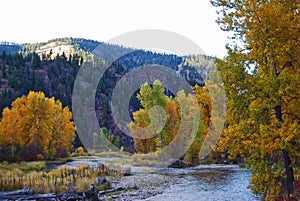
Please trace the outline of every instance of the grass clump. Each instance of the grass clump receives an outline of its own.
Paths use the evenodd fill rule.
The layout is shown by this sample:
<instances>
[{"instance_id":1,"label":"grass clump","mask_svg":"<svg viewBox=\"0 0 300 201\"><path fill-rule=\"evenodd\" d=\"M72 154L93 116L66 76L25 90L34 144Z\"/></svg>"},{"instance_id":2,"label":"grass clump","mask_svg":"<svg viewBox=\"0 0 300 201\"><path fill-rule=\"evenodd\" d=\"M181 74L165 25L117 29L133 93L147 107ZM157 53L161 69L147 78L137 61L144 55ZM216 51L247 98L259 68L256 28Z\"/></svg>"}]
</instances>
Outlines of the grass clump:
<instances>
[{"instance_id":1,"label":"grass clump","mask_svg":"<svg viewBox=\"0 0 300 201\"><path fill-rule=\"evenodd\" d=\"M107 166L100 164L96 167L90 167L86 164L79 165L76 169L72 169L65 166L59 168L48 172L44 171L46 166L45 163L39 162L35 162L15 164L10 164L6 162L0 164L0 192L9 191L20 189L28 187L34 190L38 193L55 193L74 192L78 192L85 191L89 189L89 185L95 183L97 177L108 177L106 176L118 177L123 176L115 169L111 169ZM103 188L103 189L107 188L107 182L105 187L95 186L100 189Z\"/></svg>"}]
</instances>

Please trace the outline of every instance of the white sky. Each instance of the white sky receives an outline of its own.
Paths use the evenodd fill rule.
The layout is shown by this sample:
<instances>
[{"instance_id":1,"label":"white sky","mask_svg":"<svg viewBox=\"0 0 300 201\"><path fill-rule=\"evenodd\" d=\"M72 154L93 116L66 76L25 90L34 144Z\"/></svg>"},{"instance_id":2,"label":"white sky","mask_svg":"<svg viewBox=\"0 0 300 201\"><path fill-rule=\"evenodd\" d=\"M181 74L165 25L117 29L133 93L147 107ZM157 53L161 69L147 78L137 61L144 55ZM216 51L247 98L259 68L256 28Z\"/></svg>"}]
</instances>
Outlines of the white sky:
<instances>
[{"instance_id":1,"label":"white sky","mask_svg":"<svg viewBox=\"0 0 300 201\"><path fill-rule=\"evenodd\" d=\"M222 57L226 54L225 45L228 40L225 32L221 31L215 21L217 17L214 9L209 2L209 0L118 0L47 0L43 1L37 0L7 0L0 3L0 41L5 41L21 43L28 42L44 42L50 39L61 37L79 37L101 41L106 41L121 34L142 29L162 29L178 33L192 40L196 43L209 55Z\"/></svg>"}]
</instances>

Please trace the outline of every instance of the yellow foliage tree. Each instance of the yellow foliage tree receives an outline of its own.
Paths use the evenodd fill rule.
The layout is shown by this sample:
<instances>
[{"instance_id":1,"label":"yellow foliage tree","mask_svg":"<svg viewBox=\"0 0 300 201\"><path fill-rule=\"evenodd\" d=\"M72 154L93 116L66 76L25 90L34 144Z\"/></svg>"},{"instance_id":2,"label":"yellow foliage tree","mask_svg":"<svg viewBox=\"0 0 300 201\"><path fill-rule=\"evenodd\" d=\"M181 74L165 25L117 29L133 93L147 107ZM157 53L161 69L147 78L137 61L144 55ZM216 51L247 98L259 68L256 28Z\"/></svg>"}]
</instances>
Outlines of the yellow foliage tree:
<instances>
[{"instance_id":1,"label":"yellow foliage tree","mask_svg":"<svg viewBox=\"0 0 300 201\"><path fill-rule=\"evenodd\" d=\"M199 153L201 149L204 140L208 131L211 120L211 112L212 108L210 96L206 87L207 86L201 87L197 85L193 86L193 90L196 96L197 100L197 105L200 109L202 113L201 118L201 119L197 134L193 142L187 151L185 157L185 161L192 164L197 164L199 160Z\"/></svg>"},{"instance_id":2,"label":"yellow foliage tree","mask_svg":"<svg viewBox=\"0 0 300 201\"><path fill-rule=\"evenodd\" d=\"M197 163L199 158L199 153L209 125L211 114L211 103L209 94L207 88L196 85L193 89L196 95L196 99L192 94L187 94L182 90L178 92L176 98L168 97L164 94L164 89L159 81L155 81L152 88L147 82L141 87L140 92L137 96L140 101L142 108L133 113L133 121L129 125L132 137L134 137L134 145L137 151L142 153L157 152L161 153L162 159L164 158L162 150L169 145L174 149L168 149L166 154L169 156L178 156L178 153L185 154L184 158L187 163ZM202 114L200 119L195 116L200 108ZM156 106L159 105L165 113L165 117ZM196 131L196 136L191 136L195 129ZM196 119L201 122L194 122L193 119ZM160 123L163 123L163 128L160 127ZM195 124L200 126L195 128ZM183 133L179 137L179 132Z\"/></svg>"},{"instance_id":3,"label":"yellow foliage tree","mask_svg":"<svg viewBox=\"0 0 300 201\"><path fill-rule=\"evenodd\" d=\"M246 160L248 166L252 171L251 187L254 193L264 195L266 199L273 200L269 195L276 189L280 189L279 194L285 195L288 200L294 195L294 170L296 166L296 161L299 156L300 144L300 68L299 64L300 58L300 37L299 2L291 0L255 1L249 0L239 1L211 0L212 4L218 8L219 17L218 21L222 29L231 33L237 45L228 48L228 56L223 60L218 60L217 65L221 72L226 87L227 103L227 126L218 146L221 151L227 150L232 157L241 156Z\"/></svg>"},{"instance_id":4,"label":"yellow foliage tree","mask_svg":"<svg viewBox=\"0 0 300 201\"><path fill-rule=\"evenodd\" d=\"M161 112L160 107L164 109L166 107L167 97L164 93L164 88L159 80L154 81L152 88L147 82L142 86L137 96L143 108L133 113L133 117L134 121L129 124L129 128L131 129L132 135L135 139L134 140L134 144L137 151L143 153L154 152L160 148L163 148L165 145L165 139L164 132L160 126L163 122L163 118Z\"/></svg>"},{"instance_id":5,"label":"yellow foliage tree","mask_svg":"<svg viewBox=\"0 0 300 201\"><path fill-rule=\"evenodd\" d=\"M35 147L35 151L39 151L44 158L51 158L58 155L65 156L70 150L75 137L75 128L72 121L72 115L67 107L63 108L60 101L55 101L54 98L48 98L41 92L30 92L26 97L24 96L16 99L12 104L11 109L5 107L0 124L0 149L2 150L10 151L12 157L15 157L16 146L18 148L19 156L22 160L21 152L28 147Z\"/></svg>"},{"instance_id":6,"label":"yellow foliage tree","mask_svg":"<svg viewBox=\"0 0 300 201\"><path fill-rule=\"evenodd\" d=\"M135 123L131 122L129 125L130 130L131 128L132 136L135 138L134 143L135 149L139 152L144 153L144 154L149 152L151 147L151 143L152 139L150 138L149 137L149 129L143 129L149 126L150 121L149 117L149 113L145 110L144 109L140 109L140 110L133 113L133 117L135 121Z\"/></svg>"}]
</instances>

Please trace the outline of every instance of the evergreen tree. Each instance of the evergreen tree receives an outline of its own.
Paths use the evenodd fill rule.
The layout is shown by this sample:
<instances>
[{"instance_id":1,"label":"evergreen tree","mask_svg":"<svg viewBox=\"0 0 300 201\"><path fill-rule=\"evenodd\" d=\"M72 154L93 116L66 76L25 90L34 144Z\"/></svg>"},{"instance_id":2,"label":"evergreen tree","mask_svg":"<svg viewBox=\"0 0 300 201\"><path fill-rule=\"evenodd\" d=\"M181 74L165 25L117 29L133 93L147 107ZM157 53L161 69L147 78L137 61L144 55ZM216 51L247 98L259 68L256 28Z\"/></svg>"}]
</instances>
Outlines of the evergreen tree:
<instances>
[{"instance_id":1,"label":"evergreen tree","mask_svg":"<svg viewBox=\"0 0 300 201\"><path fill-rule=\"evenodd\" d=\"M6 60L6 52L4 51L2 51L1 59L4 60Z\"/></svg>"},{"instance_id":2,"label":"evergreen tree","mask_svg":"<svg viewBox=\"0 0 300 201\"><path fill-rule=\"evenodd\" d=\"M5 78L6 78L7 74L6 76L6 66L4 62L3 62L1 67L2 73L2 77Z\"/></svg>"}]
</instances>

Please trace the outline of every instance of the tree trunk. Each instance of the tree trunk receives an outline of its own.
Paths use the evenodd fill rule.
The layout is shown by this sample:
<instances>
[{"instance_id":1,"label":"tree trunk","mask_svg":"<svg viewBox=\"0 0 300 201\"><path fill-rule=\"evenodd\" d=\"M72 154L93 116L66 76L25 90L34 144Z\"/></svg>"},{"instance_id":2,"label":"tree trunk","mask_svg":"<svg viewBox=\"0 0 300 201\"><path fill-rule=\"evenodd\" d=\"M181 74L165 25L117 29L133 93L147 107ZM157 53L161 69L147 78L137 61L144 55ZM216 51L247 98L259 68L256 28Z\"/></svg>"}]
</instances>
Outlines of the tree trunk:
<instances>
[{"instance_id":1,"label":"tree trunk","mask_svg":"<svg viewBox=\"0 0 300 201\"><path fill-rule=\"evenodd\" d=\"M284 148L283 152L284 164L286 172L286 187L288 195L289 196L291 196L293 194L294 190L294 176L293 169L291 165L291 160L289 156L289 154Z\"/></svg>"},{"instance_id":2,"label":"tree trunk","mask_svg":"<svg viewBox=\"0 0 300 201\"><path fill-rule=\"evenodd\" d=\"M290 196L294 193L294 175L293 171L292 162L289 155L288 151L285 149L283 149L283 153L284 165L286 172L286 186L285 186L289 197ZM275 108L276 116L277 119L281 122L283 122L282 115L281 106L277 105Z\"/></svg>"}]
</instances>

